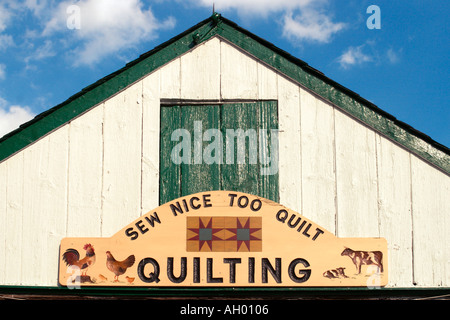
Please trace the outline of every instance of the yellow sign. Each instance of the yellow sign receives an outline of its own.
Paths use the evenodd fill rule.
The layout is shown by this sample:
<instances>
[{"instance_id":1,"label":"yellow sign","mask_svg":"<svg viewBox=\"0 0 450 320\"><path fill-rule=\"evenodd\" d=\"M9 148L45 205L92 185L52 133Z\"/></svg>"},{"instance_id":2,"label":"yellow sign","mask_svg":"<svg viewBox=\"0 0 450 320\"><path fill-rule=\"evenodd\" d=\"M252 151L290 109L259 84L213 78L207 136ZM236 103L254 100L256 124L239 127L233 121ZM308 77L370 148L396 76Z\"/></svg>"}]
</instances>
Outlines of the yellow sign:
<instances>
[{"instance_id":1,"label":"yellow sign","mask_svg":"<svg viewBox=\"0 0 450 320\"><path fill-rule=\"evenodd\" d=\"M110 238L65 238L61 241L59 279L61 285L70 287L85 286L130 286L163 287L189 286L208 287L333 287L340 286L379 287L387 285L387 242L381 238L338 238L328 231L301 215L277 203L253 195L229 191L210 191L180 198L165 204L147 213L118 232Z\"/></svg>"}]
</instances>

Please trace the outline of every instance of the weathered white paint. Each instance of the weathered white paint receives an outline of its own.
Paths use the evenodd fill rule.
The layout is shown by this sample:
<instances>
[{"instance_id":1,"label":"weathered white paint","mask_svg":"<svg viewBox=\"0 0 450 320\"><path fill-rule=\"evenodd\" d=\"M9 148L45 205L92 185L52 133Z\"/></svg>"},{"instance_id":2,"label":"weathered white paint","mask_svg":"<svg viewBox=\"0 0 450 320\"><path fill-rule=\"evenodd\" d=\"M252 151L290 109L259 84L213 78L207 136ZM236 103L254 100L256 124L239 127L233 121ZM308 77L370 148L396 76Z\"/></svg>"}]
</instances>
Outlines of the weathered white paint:
<instances>
[{"instance_id":1,"label":"weathered white paint","mask_svg":"<svg viewBox=\"0 0 450 320\"><path fill-rule=\"evenodd\" d=\"M2 162L4 163L0 163L0 243L3 245L0 245L0 270L6 270L6 263L5 259L6 251L6 243L7 235L6 237L7 226L6 222L8 205L7 204L7 197L8 183L7 176L8 178L7 166L6 162ZM5 272L0 272L0 283L6 283Z\"/></svg>"},{"instance_id":2,"label":"weathered white paint","mask_svg":"<svg viewBox=\"0 0 450 320\"><path fill-rule=\"evenodd\" d=\"M404 287L411 285L412 269L412 238L411 185L410 153L392 143L379 135L376 135L378 193L378 204L380 236L386 238L388 243L389 257L389 266L396 266L397 272L390 273L390 283L394 286Z\"/></svg>"},{"instance_id":3,"label":"weathered white paint","mask_svg":"<svg viewBox=\"0 0 450 320\"><path fill-rule=\"evenodd\" d=\"M221 46L220 64L221 68L221 99L257 99L258 95L258 65L257 61L244 54L234 46L222 41Z\"/></svg>"},{"instance_id":4,"label":"weathered white paint","mask_svg":"<svg viewBox=\"0 0 450 320\"><path fill-rule=\"evenodd\" d=\"M334 110L328 105L304 90L301 90L301 152L302 180L301 184L302 202L301 212L308 216L312 221L321 221L321 226L334 233L336 226L336 174L335 161Z\"/></svg>"},{"instance_id":5,"label":"weathered white paint","mask_svg":"<svg viewBox=\"0 0 450 320\"><path fill-rule=\"evenodd\" d=\"M103 175L103 127L104 105L101 105L89 111L81 117L74 120L69 124L69 156L68 179L67 236L76 236L80 229L84 229L84 233L88 236L97 236L101 234Z\"/></svg>"},{"instance_id":6,"label":"weathered white paint","mask_svg":"<svg viewBox=\"0 0 450 320\"><path fill-rule=\"evenodd\" d=\"M298 212L301 212L301 199L302 195L301 190L302 169L301 162L301 151L300 112L300 88L296 85L280 75L278 78L278 98L279 120L279 178L280 202L286 206Z\"/></svg>"},{"instance_id":7,"label":"weathered white paint","mask_svg":"<svg viewBox=\"0 0 450 320\"><path fill-rule=\"evenodd\" d=\"M170 62L161 69L160 74L160 97L169 97L175 99L181 99L181 82L180 75L181 71L180 58L179 58Z\"/></svg>"},{"instance_id":8,"label":"weathered white paint","mask_svg":"<svg viewBox=\"0 0 450 320\"><path fill-rule=\"evenodd\" d=\"M450 179L443 179L441 173L419 159L415 156L411 156L411 169L412 181L411 185L412 209L412 226L413 266L414 274L413 281L420 286L428 286L432 285L443 286L450 286L449 280L450 242L450 222L449 218L450 206L449 198L450 192Z\"/></svg>"},{"instance_id":9,"label":"weathered white paint","mask_svg":"<svg viewBox=\"0 0 450 320\"><path fill-rule=\"evenodd\" d=\"M337 227L336 232L339 237L380 237L378 221L377 196L376 160L375 141L375 133L371 130L339 111L335 111L335 118L336 163L337 209Z\"/></svg>"},{"instance_id":10,"label":"weathered white paint","mask_svg":"<svg viewBox=\"0 0 450 320\"><path fill-rule=\"evenodd\" d=\"M32 242L22 240L23 206L23 200L24 178L23 174L24 170L23 159L25 154L21 153L15 156L13 161L6 162L6 177L1 177L7 181L6 196L6 212L3 212L5 227L4 255L2 259L4 263L3 276L5 284L21 283L21 276L22 254L23 242L31 246ZM36 248L36 250L41 250L41 248Z\"/></svg>"},{"instance_id":11,"label":"weathered white paint","mask_svg":"<svg viewBox=\"0 0 450 320\"><path fill-rule=\"evenodd\" d=\"M278 78L277 73L272 71L271 69L260 63L259 62L257 66L258 78L257 82L258 88L258 99L263 100L269 100L278 98Z\"/></svg>"},{"instance_id":12,"label":"weathered white paint","mask_svg":"<svg viewBox=\"0 0 450 320\"><path fill-rule=\"evenodd\" d=\"M142 127L142 165L141 214L145 214L159 205L159 161L160 117L160 72L159 70L143 79L143 104Z\"/></svg>"},{"instance_id":13,"label":"weathered white paint","mask_svg":"<svg viewBox=\"0 0 450 320\"><path fill-rule=\"evenodd\" d=\"M118 231L117 224L125 225L139 217L141 212L141 171L142 149L142 81L139 82L105 102L104 107L103 142L103 183L102 197L103 201L102 224L102 236L109 237Z\"/></svg>"},{"instance_id":14,"label":"weathered white paint","mask_svg":"<svg viewBox=\"0 0 450 320\"><path fill-rule=\"evenodd\" d=\"M220 99L220 75L221 61L216 57L221 57L220 51L221 47L220 42L218 38L215 38L199 46L196 50L189 52L181 57L181 71L180 75L181 81L181 85L180 90L182 99Z\"/></svg>"},{"instance_id":15,"label":"weathered white paint","mask_svg":"<svg viewBox=\"0 0 450 320\"><path fill-rule=\"evenodd\" d=\"M14 228L7 232L14 232L13 239L7 238L7 245L15 246L14 241L18 247L6 254L7 270L14 270L16 281L37 285L41 283L47 283L52 280L51 274L58 271L58 266L49 257L58 252L59 246L58 241L66 234L67 218L68 143L68 126L64 126L23 151L23 157L20 163L10 163L23 173L21 185L17 184L11 191L13 197L20 194L20 198L15 199L14 212L8 213L8 217L16 220L8 225ZM11 174L9 178L14 179Z\"/></svg>"},{"instance_id":16,"label":"weathered white paint","mask_svg":"<svg viewBox=\"0 0 450 320\"><path fill-rule=\"evenodd\" d=\"M448 176L304 89L282 75L218 38L214 38L174 60L15 155L0 163L0 279L0 285L56 286L57 282L58 245L64 236L110 236L142 214L156 207L159 201L159 153L160 99L278 99L280 157L279 161L280 203L297 211L341 237L385 237L389 245L389 287L411 287L450 286L449 203L450 180Z\"/></svg>"}]
</instances>

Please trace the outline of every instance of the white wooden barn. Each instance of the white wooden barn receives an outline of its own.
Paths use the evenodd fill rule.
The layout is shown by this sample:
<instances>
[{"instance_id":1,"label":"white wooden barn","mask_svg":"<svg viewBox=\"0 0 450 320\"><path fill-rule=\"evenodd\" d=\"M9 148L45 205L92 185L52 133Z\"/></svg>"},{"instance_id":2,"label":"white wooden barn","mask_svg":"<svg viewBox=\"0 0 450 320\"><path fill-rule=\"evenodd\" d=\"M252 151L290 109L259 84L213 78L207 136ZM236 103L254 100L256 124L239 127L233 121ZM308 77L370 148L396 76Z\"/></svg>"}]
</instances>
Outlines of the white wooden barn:
<instances>
[{"instance_id":1,"label":"white wooden barn","mask_svg":"<svg viewBox=\"0 0 450 320\"><path fill-rule=\"evenodd\" d=\"M389 283L386 289L450 288L450 150L410 127L301 61L217 14L146 53L116 72L100 80L2 138L0 144L0 290L15 288L58 288L58 261L60 240L65 237L109 237L124 226L178 194L201 191L205 188L225 188L215 174L202 176L197 172L198 185L192 187L170 176L174 168L166 163L170 153L162 137L170 126L171 110L192 108L204 114L218 106L221 116L226 113L225 106L231 106L236 121L242 124L260 116L261 123L278 129L278 169L266 186L250 190L299 212L340 237L382 237L387 240L389 253ZM172 119L187 119L191 115L175 114ZM252 175L238 169L234 177ZM250 180L261 179L257 172Z\"/></svg>"}]
</instances>

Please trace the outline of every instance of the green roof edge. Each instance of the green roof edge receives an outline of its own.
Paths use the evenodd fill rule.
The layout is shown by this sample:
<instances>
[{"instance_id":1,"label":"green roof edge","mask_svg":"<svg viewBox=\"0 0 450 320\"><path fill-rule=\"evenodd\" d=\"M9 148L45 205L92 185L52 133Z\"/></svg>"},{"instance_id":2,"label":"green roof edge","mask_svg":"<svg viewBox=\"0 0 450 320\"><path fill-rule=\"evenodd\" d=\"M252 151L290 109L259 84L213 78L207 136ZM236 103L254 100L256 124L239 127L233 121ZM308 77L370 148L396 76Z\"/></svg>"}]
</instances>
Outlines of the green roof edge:
<instances>
[{"instance_id":1,"label":"green roof edge","mask_svg":"<svg viewBox=\"0 0 450 320\"><path fill-rule=\"evenodd\" d=\"M65 101L46 111L38 115L33 119L23 124L17 129L0 138L0 162L6 159L29 145L44 136L63 125L109 98L158 68L182 54L193 48L197 44L194 40L196 34L200 33L205 34L214 30L214 25L215 21L211 18L208 18L182 33L149 51L143 54L135 60L130 62L124 67L88 86Z\"/></svg>"},{"instance_id":2,"label":"green roof edge","mask_svg":"<svg viewBox=\"0 0 450 320\"><path fill-rule=\"evenodd\" d=\"M413 153L432 164L446 173L450 175L450 149L434 140L391 115L347 88L332 80L303 61L278 48L269 42L240 27L236 24L217 13L214 14L191 28L149 51L119 70L105 77L85 88L62 103L40 114L33 119L0 139L0 162L6 159L35 141L56 129L117 93L153 71L205 41L216 35L234 44L263 62L287 76L318 95L391 140L401 145Z\"/></svg>"}]
</instances>

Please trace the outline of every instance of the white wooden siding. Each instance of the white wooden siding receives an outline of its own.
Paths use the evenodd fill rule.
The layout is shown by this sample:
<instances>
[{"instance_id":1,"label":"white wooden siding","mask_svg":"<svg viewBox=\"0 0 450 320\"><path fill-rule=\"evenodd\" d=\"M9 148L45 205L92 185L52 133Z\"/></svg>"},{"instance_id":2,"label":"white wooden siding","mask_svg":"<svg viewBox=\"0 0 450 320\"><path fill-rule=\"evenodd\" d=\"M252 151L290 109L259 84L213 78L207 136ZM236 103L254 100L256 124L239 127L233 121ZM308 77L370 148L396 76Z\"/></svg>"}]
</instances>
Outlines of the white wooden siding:
<instances>
[{"instance_id":1,"label":"white wooden siding","mask_svg":"<svg viewBox=\"0 0 450 320\"><path fill-rule=\"evenodd\" d=\"M334 110L327 104L304 90L301 90L301 152L302 180L301 184L302 200L301 212L308 216L313 221L320 221L320 225L331 232L335 233L336 229L336 178L335 135Z\"/></svg>"},{"instance_id":2,"label":"white wooden siding","mask_svg":"<svg viewBox=\"0 0 450 320\"><path fill-rule=\"evenodd\" d=\"M159 153L160 99L278 99L280 157L279 162L280 202L304 215L340 237L385 237L389 243L389 287L415 287L450 286L449 213L450 177L435 168L263 64L218 38L214 38L174 60L8 159L0 163L0 279L0 285L57 286L58 244L64 236L109 237L134 219L159 205Z\"/></svg>"},{"instance_id":3,"label":"white wooden siding","mask_svg":"<svg viewBox=\"0 0 450 320\"><path fill-rule=\"evenodd\" d=\"M296 85L280 75L278 78L278 93L279 131L279 178L280 202L284 205L296 211L300 212L301 206L301 171L302 167L300 161L301 157L300 110L300 88Z\"/></svg>"},{"instance_id":4,"label":"white wooden siding","mask_svg":"<svg viewBox=\"0 0 450 320\"><path fill-rule=\"evenodd\" d=\"M181 68L180 79L181 77L181 83L180 90L182 99L220 99L220 76L221 60L217 58L221 56L220 52L221 52L220 42L217 38L202 45L196 50L187 53L180 58Z\"/></svg>"},{"instance_id":5,"label":"white wooden siding","mask_svg":"<svg viewBox=\"0 0 450 320\"><path fill-rule=\"evenodd\" d=\"M403 149L398 147L379 135L376 135L377 143L376 147L377 153L378 208L380 236L388 239L389 266L396 266L396 272L390 273L390 283L394 286L406 287L411 285L412 273L412 238L411 185L411 177L410 154Z\"/></svg>"},{"instance_id":6,"label":"white wooden siding","mask_svg":"<svg viewBox=\"0 0 450 320\"><path fill-rule=\"evenodd\" d=\"M104 104L101 105L89 111L81 117L74 120L69 124L69 156L68 179L67 235L74 238L82 228L87 237L98 236L102 231L101 225L102 213L103 165L103 126Z\"/></svg>"},{"instance_id":7,"label":"white wooden siding","mask_svg":"<svg viewBox=\"0 0 450 320\"><path fill-rule=\"evenodd\" d=\"M159 153L160 125L160 72L159 70L143 79L143 105L142 128L142 165L141 214L145 214L159 205L159 162L160 158Z\"/></svg>"},{"instance_id":8,"label":"white wooden siding","mask_svg":"<svg viewBox=\"0 0 450 320\"><path fill-rule=\"evenodd\" d=\"M58 272L58 267L52 260L44 257L51 257L59 248L58 242L66 232L67 218L68 144L69 145L67 125L24 151L24 170L22 227L22 258L21 269L22 281L36 285L44 281L49 281L49 273ZM24 263L30 256L33 264ZM45 233L38 232L46 229ZM25 239L31 243L23 241ZM29 195L32 195L30 200Z\"/></svg>"},{"instance_id":9,"label":"white wooden siding","mask_svg":"<svg viewBox=\"0 0 450 320\"><path fill-rule=\"evenodd\" d=\"M142 143L142 80L124 91L107 101L104 108L103 141L103 155L102 226L102 236L109 237L118 231L117 224L124 226L138 218L141 213L141 177Z\"/></svg>"},{"instance_id":10,"label":"white wooden siding","mask_svg":"<svg viewBox=\"0 0 450 320\"><path fill-rule=\"evenodd\" d=\"M222 99L258 99L258 62L248 56L243 54L236 48L230 45L225 42L221 42L220 68L221 87L220 85Z\"/></svg>"},{"instance_id":11,"label":"white wooden siding","mask_svg":"<svg viewBox=\"0 0 450 320\"><path fill-rule=\"evenodd\" d=\"M1 177L6 180L6 211L2 213L5 224L5 238L3 255L2 260L4 264L2 271L5 284L15 283L20 285L21 281L21 267L23 258L27 259L29 257L22 257L23 240L22 225L24 212L23 207L24 203L23 199L24 181L24 167L23 163L24 153L19 153L12 160L1 164L6 166L6 177ZM28 239L25 244L31 245ZM42 248L36 248L37 251Z\"/></svg>"},{"instance_id":12,"label":"white wooden siding","mask_svg":"<svg viewBox=\"0 0 450 320\"><path fill-rule=\"evenodd\" d=\"M6 162L0 164L0 245L0 270L5 270L2 272L0 272L0 285L6 282L6 276L5 272L6 268L6 263L5 259L6 253L6 241L7 237L6 233L7 229L7 207L8 209L7 198L8 174Z\"/></svg>"},{"instance_id":13,"label":"white wooden siding","mask_svg":"<svg viewBox=\"0 0 450 320\"><path fill-rule=\"evenodd\" d=\"M412 240L413 252L413 281L420 286L428 286L431 284L439 286L450 286L449 280L450 254L449 256L450 242L450 221L449 217L450 207L449 197L450 193L450 183L449 179L443 179L441 173L428 165L414 156L411 156L412 181L411 185L412 209L412 230L413 236Z\"/></svg>"},{"instance_id":14,"label":"white wooden siding","mask_svg":"<svg viewBox=\"0 0 450 320\"><path fill-rule=\"evenodd\" d=\"M375 133L343 113L336 110L335 118L336 159L337 203L337 226L336 235L340 237L376 237L380 236L378 223L377 196L376 158L375 143Z\"/></svg>"}]
</instances>

